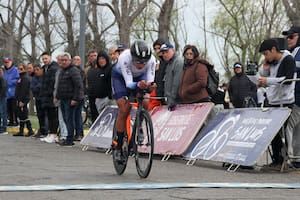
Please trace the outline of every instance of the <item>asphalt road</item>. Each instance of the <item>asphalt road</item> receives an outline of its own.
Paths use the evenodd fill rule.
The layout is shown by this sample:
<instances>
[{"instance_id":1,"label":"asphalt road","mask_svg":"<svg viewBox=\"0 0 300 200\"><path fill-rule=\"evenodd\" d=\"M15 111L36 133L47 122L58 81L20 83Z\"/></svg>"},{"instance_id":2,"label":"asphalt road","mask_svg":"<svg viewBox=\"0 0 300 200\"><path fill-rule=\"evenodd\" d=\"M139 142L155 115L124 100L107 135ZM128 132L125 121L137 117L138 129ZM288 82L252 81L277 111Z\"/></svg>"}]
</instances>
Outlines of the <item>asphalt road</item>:
<instances>
[{"instance_id":1,"label":"asphalt road","mask_svg":"<svg viewBox=\"0 0 300 200\"><path fill-rule=\"evenodd\" d=\"M112 162L111 156L104 153L104 151L91 148L87 151L82 151L79 142L73 147L60 147L55 144L47 144L33 138L17 137L10 135L0 135L0 200L30 200L34 199L43 200L51 200L62 199L66 200L87 199L141 199L145 200L152 199L253 199L300 199L300 189L285 189L280 186L276 188L272 188L272 183L281 183L292 187L296 184L300 184L300 172L291 170L287 172L283 173L271 171L264 172L259 170L239 170L233 173L225 170L220 163L208 161L197 161L194 166L187 166L185 161L180 157L172 158L168 161L160 162L161 156L156 156L150 176L146 179L140 179L136 172L134 160L130 159L124 175L120 176L115 173ZM178 188L162 189L150 189L145 187L154 187L161 186L164 182L172 186L179 184ZM44 189L46 185L53 187L69 187L69 189L61 190L53 189L48 191ZM195 183L198 188L184 188L188 183ZM28 190L28 186L36 186L37 191ZM77 185L82 185L81 190L73 188ZM230 183L232 184L228 189L225 183ZM251 184L251 186L244 186L245 182ZM91 189L92 186L97 186L97 189ZM213 183L209 186L206 186L207 183ZM17 191L21 188L26 191ZM257 185L258 182L265 185ZM141 187L138 189L133 189L137 187ZM249 188L255 186L257 188Z\"/></svg>"}]
</instances>

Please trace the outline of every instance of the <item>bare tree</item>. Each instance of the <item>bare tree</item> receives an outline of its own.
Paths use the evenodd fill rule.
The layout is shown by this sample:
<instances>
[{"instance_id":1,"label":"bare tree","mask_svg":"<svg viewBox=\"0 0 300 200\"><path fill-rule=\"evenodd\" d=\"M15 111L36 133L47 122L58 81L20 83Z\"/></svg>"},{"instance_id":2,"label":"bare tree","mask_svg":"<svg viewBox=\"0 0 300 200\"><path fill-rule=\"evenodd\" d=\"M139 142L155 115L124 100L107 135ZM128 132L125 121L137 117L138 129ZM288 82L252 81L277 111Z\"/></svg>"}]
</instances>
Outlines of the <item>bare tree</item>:
<instances>
[{"instance_id":1,"label":"bare tree","mask_svg":"<svg viewBox=\"0 0 300 200\"><path fill-rule=\"evenodd\" d=\"M104 49L106 45L105 42L104 38L104 34L107 33L108 30L115 25L116 21L115 19L113 20L104 19L103 12L98 10L97 3L97 1L95 0L91 0L90 8L88 13L87 20L89 26L93 35L93 39L91 42L92 48L99 49ZM108 21L112 21L108 24L106 22Z\"/></svg>"},{"instance_id":2,"label":"bare tree","mask_svg":"<svg viewBox=\"0 0 300 200\"><path fill-rule=\"evenodd\" d=\"M57 1L59 8L60 8L63 15L65 19L66 23L67 29L65 33L67 37L67 43L68 45L66 51L70 53L70 54L74 56L76 52L74 36L73 22L73 18L71 4L71 0L67 0L63 1L66 2L66 7L64 7L64 5L61 0L59 0ZM72 2L74 2L73 0Z\"/></svg>"},{"instance_id":3,"label":"bare tree","mask_svg":"<svg viewBox=\"0 0 300 200\"><path fill-rule=\"evenodd\" d=\"M165 0L161 7L160 12L158 19L159 24L158 31L158 38L160 38L166 41L169 41L169 34L171 17L173 9L174 4L174 0Z\"/></svg>"},{"instance_id":4,"label":"bare tree","mask_svg":"<svg viewBox=\"0 0 300 200\"><path fill-rule=\"evenodd\" d=\"M247 1L219 0L221 8L214 21L213 26L214 33L219 40L221 37L221 44L219 47L220 52L219 54L223 66L228 76L231 72L231 66L233 62L238 61L244 63L248 60L255 61L259 61L261 56L258 51L258 48L262 40L266 38L275 37L281 33L282 27L284 24L284 16L283 7L280 0L270 1L272 0Z\"/></svg>"},{"instance_id":5,"label":"bare tree","mask_svg":"<svg viewBox=\"0 0 300 200\"><path fill-rule=\"evenodd\" d=\"M293 25L300 26L300 1L298 0L282 0L283 3L286 10L287 15L289 19Z\"/></svg>"},{"instance_id":6,"label":"bare tree","mask_svg":"<svg viewBox=\"0 0 300 200\"><path fill-rule=\"evenodd\" d=\"M111 3L99 3L99 2L95 0L94 4L101 6L105 6L109 8L113 14L116 19L117 25L118 25L120 42L124 43L128 45L130 44L130 29L132 25L133 22L136 18L143 10L147 5L149 1L150 0L112 0Z\"/></svg>"},{"instance_id":7,"label":"bare tree","mask_svg":"<svg viewBox=\"0 0 300 200\"><path fill-rule=\"evenodd\" d=\"M44 35L44 50L42 51L47 51L51 53L53 52L53 49L51 43L51 32L52 34L50 20L51 16L50 15L50 11L53 6L55 2L54 0L49 2L49 0L35 0L36 5L37 5L41 12L43 17L43 25L42 23L40 24L42 31ZM42 4L40 3L41 1L42 3Z\"/></svg>"}]
</instances>

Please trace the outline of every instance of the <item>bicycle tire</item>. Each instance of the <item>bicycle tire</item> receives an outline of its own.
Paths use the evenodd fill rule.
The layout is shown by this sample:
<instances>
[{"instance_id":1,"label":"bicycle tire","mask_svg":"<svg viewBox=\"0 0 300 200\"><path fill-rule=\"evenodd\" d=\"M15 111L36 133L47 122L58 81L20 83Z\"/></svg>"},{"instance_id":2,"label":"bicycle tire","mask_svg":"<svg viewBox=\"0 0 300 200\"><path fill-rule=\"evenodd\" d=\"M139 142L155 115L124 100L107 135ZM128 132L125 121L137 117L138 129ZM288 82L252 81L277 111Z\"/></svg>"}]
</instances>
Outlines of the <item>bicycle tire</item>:
<instances>
[{"instance_id":1,"label":"bicycle tire","mask_svg":"<svg viewBox=\"0 0 300 200\"><path fill-rule=\"evenodd\" d=\"M138 174L141 178L147 178L150 173L152 165L153 154L154 148L154 141L153 126L152 122L151 117L147 111L143 110L140 113L134 129L134 142L133 146L135 155L135 159L136 167Z\"/></svg>"},{"instance_id":2,"label":"bicycle tire","mask_svg":"<svg viewBox=\"0 0 300 200\"><path fill-rule=\"evenodd\" d=\"M127 166L128 156L128 149L127 136L124 136L122 150L124 152L122 152L125 159L122 162L116 159L118 153L120 153L120 151L116 149L115 145L113 143L112 146L112 153L113 163L115 170L118 175L122 175L124 172ZM117 136L116 127L116 121L115 119L113 131L112 141L115 141Z\"/></svg>"}]
</instances>

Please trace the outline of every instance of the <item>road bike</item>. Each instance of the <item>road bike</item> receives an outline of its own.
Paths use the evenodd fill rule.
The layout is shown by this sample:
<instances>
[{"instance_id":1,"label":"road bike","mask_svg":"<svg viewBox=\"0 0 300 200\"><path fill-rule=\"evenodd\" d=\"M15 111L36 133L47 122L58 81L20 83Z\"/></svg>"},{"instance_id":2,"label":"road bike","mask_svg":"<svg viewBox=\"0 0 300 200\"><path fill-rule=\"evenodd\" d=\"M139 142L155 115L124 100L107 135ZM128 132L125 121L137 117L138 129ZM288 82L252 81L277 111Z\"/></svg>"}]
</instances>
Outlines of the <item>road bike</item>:
<instances>
[{"instance_id":1,"label":"road bike","mask_svg":"<svg viewBox=\"0 0 300 200\"><path fill-rule=\"evenodd\" d=\"M150 91L143 90L138 94L136 103L130 103L131 107L136 107L135 117L133 121L133 127L131 132L130 129L130 115L128 116L126 125L127 127L126 134L124 134L123 142L121 150L116 148L117 145L116 140L117 135L116 130L116 120L114 126L113 133L112 154L114 167L116 171L119 175L123 174L126 168L129 155L131 154L134 158L138 175L142 178L147 178L151 170L152 164L153 155L154 147L154 139L153 126L150 114L143 107L142 103L144 99L144 95ZM123 159L117 159L121 157ZM153 98L151 97L145 97L148 98Z\"/></svg>"}]
</instances>

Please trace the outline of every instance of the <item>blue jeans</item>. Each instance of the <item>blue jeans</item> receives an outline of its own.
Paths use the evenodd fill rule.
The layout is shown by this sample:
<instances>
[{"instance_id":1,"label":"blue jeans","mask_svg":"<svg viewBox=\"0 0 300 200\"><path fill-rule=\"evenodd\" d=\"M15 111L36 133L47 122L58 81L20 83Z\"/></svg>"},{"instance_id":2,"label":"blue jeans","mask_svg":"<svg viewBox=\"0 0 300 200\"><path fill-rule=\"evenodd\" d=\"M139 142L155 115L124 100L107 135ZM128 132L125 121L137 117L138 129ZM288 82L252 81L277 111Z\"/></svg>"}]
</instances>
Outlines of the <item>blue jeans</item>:
<instances>
[{"instance_id":1,"label":"blue jeans","mask_svg":"<svg viewBox=\"0 0 300 200\"><path fill-rule=\"evenodd\" d=\"M75 109L75 132L76 136L83 136L83 128L82 115L82 111L84 100L80 100L77 105Z\"/></svg>"},{"instance_id":2,"label":"blue jeans","mask_svg":"<svg viewBox=\"0 0 300 200\"><path fill-rule=\"evenodd\" d=\"M0 98L0 132L6 132L7 126L7 105L6 98L2 98L1 100Z\"/></svg>"},{"instance_id":3,"label":"blue jeans","mask_svg":"<svg viewBox=\"0 0 300 200\"><path fill-rule=\"evenodd\" d=\"M63 117L64 120L67 128L68 134L66 140L67 143L72 143L73 141L74 134L75 120L75 112L76 106L71 106L71 99L61 99L60 102L61 109Z\"/></svg>"}]
</instances>

